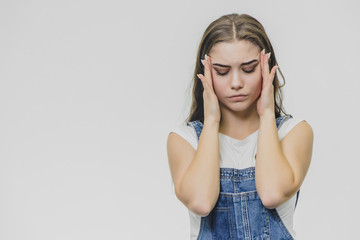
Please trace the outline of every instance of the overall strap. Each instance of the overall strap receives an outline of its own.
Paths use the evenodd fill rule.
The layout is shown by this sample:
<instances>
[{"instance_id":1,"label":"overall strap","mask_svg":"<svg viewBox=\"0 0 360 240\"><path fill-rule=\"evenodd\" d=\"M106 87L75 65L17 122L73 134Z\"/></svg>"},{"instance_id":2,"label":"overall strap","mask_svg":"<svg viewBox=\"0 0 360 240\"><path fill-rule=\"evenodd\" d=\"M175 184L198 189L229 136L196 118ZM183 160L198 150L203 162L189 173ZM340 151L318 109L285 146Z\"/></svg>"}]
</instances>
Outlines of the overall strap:
<instances>
[{"instance_id":1,"label":"overall strap","mask_svg":"<svg viewBox=\"0 0 360 240\"><path fill-rule=\"evenodd\" d=\"M296 208L299 196L300 191L300 187L297 193L295 205L295 209Z\"/></svg>"},{"instance_id":2,"label":"overall strap","mask_svg":"<svg viewBox=\"0 0 360 240\"><path fill-rule=\"evenodd\" d=\"M278 130L281 126L281 125L289 119L293 117L290 115L283 115L283 116L276 118L276 123Z\"/></svg>"},{"instance_id":3,"label":"overall strap","mask_svg":"<svg viewBox=\"0 0 360 240\"><path fill-rule=\"evenodd\" d=\"M199 121L198 120L196 121L192 121L188 123L188 125L192 125L196 132L198 140L199 140L199 138L203 128L203 124Z\"/></svg>"}]
</instances>

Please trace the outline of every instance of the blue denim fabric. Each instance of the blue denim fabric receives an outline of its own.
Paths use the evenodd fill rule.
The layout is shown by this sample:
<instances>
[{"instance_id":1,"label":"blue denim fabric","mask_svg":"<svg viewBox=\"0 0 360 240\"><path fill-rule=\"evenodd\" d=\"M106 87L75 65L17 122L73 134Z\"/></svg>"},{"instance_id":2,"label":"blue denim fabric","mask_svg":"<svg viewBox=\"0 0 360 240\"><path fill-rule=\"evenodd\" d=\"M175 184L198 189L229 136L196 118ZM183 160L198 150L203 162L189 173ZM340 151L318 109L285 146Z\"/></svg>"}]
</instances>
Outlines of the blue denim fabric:
<instances>
[{"instance_id":1,"label":"blue denim fabric","mask_svg":"<svg viewBox=\"0 0 360 240\"><path fill-rule=\"evenodd\" d=\"M229 168L220 168L220 193L217 201L214 207L207 217L201 217L200 231L197 239L200 240L244 240L263 240L267 239L282 240L292 240L293 238L282 221L276 209L267 209L263 204L256 190L255 179L255 166L243 169ZM199 140L203 125L200 121L189 122L195 129ZM285 121L292 117L291 115L285 115L276 119L276 124L278 129ZM296 205L299 194L300 189L297 194Z\"/></svg>"}]
</instances>

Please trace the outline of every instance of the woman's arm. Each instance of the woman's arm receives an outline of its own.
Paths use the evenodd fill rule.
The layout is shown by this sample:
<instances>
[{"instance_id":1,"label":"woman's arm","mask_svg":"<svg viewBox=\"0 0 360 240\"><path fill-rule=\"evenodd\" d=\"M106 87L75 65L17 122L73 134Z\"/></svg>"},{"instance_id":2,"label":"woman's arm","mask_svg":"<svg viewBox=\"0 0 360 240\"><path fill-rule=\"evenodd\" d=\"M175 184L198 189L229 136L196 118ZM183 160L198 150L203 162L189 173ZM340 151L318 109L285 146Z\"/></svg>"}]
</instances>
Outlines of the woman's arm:
<instances>
[{"instance_id":1,"label":"woman's arm","mask_svg":"<svg viewBox=\"0 0 360 240\"><path fill-rule=\"evenodd\" d=\"M204 123L203 129L199 139L198 147L194 157L190 159L191 154L187 154L184 148L187 147L194 149L188 145L182 144L186 140L177 139L177 136L169 135L167 147L169 163L175 187L175 193L179 200L191 211L201 216L207 216L215 205L220 191L220 169L219 142L218 130L219 128L219 122L209 121Z\"/></svg>"},{"instance_id":2,"label":"woman's arm","mask_svg":"<svg viewBox=\"0 0 360 240\"><path fill-rule=\"evenodd\" d=\"M260 126L258 138L258 148L256 160L255 173L256 188L263 203L267 208L276 208L285 202L295 194L299 189L306 175L311 161L313 141L313 133L312 129L308 123L304 121L296 125L284 138L280 143L279 139L274 114L270 112L261 116L260 121Z\"/></svg>"}]
</instances>

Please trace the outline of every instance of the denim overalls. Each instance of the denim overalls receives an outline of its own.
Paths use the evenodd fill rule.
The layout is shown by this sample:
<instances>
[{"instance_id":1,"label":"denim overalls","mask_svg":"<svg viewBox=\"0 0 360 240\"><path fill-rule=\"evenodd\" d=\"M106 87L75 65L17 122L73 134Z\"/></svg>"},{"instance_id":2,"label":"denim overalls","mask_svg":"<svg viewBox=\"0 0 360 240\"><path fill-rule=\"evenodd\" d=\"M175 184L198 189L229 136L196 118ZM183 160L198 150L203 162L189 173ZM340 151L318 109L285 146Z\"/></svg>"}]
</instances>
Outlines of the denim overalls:
<instances>
[{"instance_id":1,"label":"denim overalls","mask_svg":"<svg viewBox=\"0 0 360 240\"><path fill-rule=\"evenodd\" d=\"M278 240L292 240L293 238L282 221L276 209L268 209L263 205L259 196L256 190L255 179L255 166L243 169L229 168L220 168L220 191L218 199L214 207L208 216L201 218L200 230L197 240L231 240L263 240L267 239ZM194 121L187 123L192 125L195 129L199 140L203 125L200 121ZM277 130L287 119L293 117L290 115L285 115L276 119ZM300 190L298 190L295 206L296 206Z\"/></svg>"}]
</instances>

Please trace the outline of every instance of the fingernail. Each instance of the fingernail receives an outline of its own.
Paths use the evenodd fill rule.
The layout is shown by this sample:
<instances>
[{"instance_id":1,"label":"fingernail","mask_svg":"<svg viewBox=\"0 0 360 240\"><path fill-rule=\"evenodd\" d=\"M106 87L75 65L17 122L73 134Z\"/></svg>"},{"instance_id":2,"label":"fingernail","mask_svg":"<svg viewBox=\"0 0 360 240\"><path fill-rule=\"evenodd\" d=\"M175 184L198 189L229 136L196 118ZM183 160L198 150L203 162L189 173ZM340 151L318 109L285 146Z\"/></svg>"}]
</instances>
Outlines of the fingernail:
<instances>
[{"instance_id":1,"label":"fingernail","mask_svg":"<svg viewBox=\"0 0 360 240\"><path fill-rule=\"evenodd\" d=\"M263 49L262 52L263 55L265 55L265 49Z\"/></svg>"},{"instance_id":2,"label":"fingernail","mask_svg":"<svg viewBox=\"0 0 360 240\"><path fill-rule=\"evenodd\" d=\"M207 60L207 54L205 54L205 60Z\"/></svg>"},{"instance_id":3,"label":"fingernail","mask_svg":"<svg viewBox=\"0 0 360 240\"><path fill-rule=\"evenodd\" d=\"M268 60L269 59L271 55L271 51L268 56Z\"/></svg>"},{"instance_id":4,"label":"fingernail","mask_svg":"<svg viewBox=\"0 0 360 240\"><path fill-rule=\"evenodd\" d=\"M201 81L201 79L199 75L198 73L197 76Z\"/></svg>"},{"instance_id":5,"label":"fingernail","mask_svg":"<svg viewBox=\"0 0 360 240\"><path fill-rule=\"evenodd\" d=\"M204 65L203 58L202 60L201 58L201 62L204 67Z\"/></svg>"}]
</instances>

